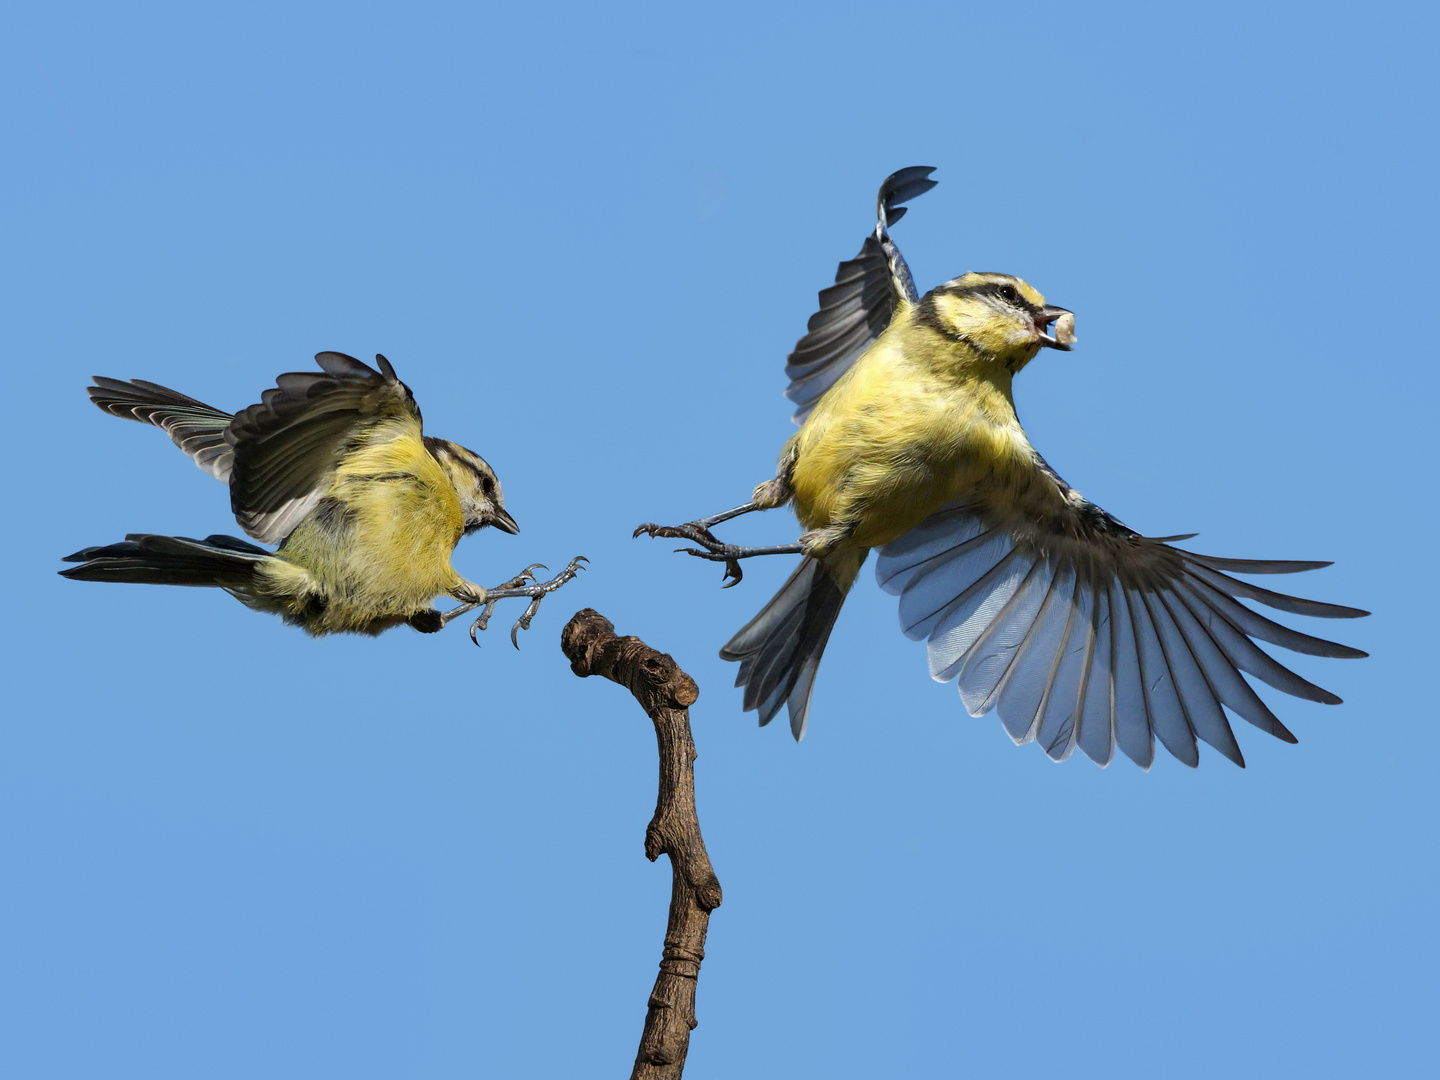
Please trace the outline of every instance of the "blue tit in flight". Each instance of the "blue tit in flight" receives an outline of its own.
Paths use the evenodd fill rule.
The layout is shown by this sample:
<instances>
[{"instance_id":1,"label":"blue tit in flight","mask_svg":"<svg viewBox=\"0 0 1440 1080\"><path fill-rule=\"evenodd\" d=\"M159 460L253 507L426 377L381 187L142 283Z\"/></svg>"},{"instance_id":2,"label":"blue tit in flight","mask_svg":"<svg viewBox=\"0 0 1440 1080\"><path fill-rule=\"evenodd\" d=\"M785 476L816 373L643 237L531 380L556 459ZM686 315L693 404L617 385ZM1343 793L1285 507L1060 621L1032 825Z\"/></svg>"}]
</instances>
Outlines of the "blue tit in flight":
<instances>
[{"instance_id":1,"label":"blue tit in flight","mask_svg":"<svg viewBox=\"0 0 1440 1080\"><path fill-rule=\"evenodd\" d=\"M1296 741L1241 673L1297 697L1333 705L1341 700L1278 663L1257 642L1326 657L1361 657L1361 651L1292 630L1240 603L1243 598L1292 614L1351 619L1367 612L1278 593L1232 576L1284 574L1324 567L1325 562L1241 560L1200 555L1173 545L1190 536L1143 537L1069 486L1032 447L1016 416L1011 383L1044 347L1068 352L1074 342L1074 317L1016 276L969 272L920 295L888 230L907 210L901 205L935 186L931 168L911 167L891 175L879 190L876 227L855 258L842 263L785 367L799 430L783 445L775 478L756 487L750 503L680 526L642 525L635 534L683 538L699 545L686 552L726 564L727 585L738 582L741 558L794 552L804 558L777 594L720 652L738 663L744 710L757 710L762 726L786 706L795 739L804 735L817 666L842 604L870 550L876 549L880 587L898 596L902 630L927 645L930 674L938 681L956 680L964 707L975 717L995 710L1015 743L1036 742L1057 762L1079 749L1104 766L1118 749L1146 769L1153 763L1155 739L1188 766L1198 764L1197 738L1244 766L1224 708L1288 743ZM804 531L796 544L746 548L720 543L710 529L741 514L791 505Z\"/></svg>"},{"instance_id":2,"label":"blue tit in flight","mask_svg":"<svg viewBox=\"0 0 1440 1080\"><path fill-rule=\"evenodd\" d=\"M321 372L283 373L257 403L233 415L152 382L95 377L89 397L105 413L158 426L203 470L229 486L233 515L250 538L279 546L273 552L232 536L212 535L203 540L133 533L120 543L84 549L64 559L79 564L59 573L76 580L219 587L253 609L272 613L316 636L340 632L378 634L403 622L422 632L436 632L457 616L484 607L470 632L484 629L497 601L516 596L531 600L510 634L528 627L543 597L575 576L583 556L549 582L538 582L535 564L492 590L467 581L452 567L451 555L461 537L488 526L513 534L520 529L505 507L499 481L485 459L456 443L423 435L420 408L385 356L376 355L379 370L336 351L316 355ZM437 595L453 596L461 605L442 613L432 606Z\"/></svg>"}]
</instances>

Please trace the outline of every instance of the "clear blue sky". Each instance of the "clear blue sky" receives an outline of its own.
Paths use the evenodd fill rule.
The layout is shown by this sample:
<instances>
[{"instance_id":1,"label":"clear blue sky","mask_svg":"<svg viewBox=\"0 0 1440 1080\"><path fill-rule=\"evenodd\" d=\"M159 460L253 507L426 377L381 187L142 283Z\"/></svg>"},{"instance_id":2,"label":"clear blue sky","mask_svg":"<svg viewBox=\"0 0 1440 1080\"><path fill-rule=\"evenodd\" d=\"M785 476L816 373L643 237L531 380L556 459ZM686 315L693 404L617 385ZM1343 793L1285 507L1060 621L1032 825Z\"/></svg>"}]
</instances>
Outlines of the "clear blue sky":
<instances>
[{"instance_id":1,"label":"clear blue sky","mask_svg":"<svg viewBox=\"0 0 1440 1080\"><path fill-rule=\"evenodd\" d=\"M6 703L0 759L0 1062L21 1078L343 1078L625 1075L659 953L670 874L641 856L655 789L653 732L623 690L570 675L557 634L582 605L675 655L703 688L694 711L701 821L727 899L713 920L688 1077L1322 1077L1434 1075L1436 988L1435 622L1436 17L1431 6L974 4L645 6L151 4L12 8L1 50L7 375ZM1293 662L1348 703L1331 709L1266 693L1301 742L1287 747L1242 724L1245 772L1204 750L1201 767L1053 764L927 678L923 649L899 634L894 602L864 573L822 665L807 741L755 726L716 651L784 576L781 559L722 593L719 570L629 535L640 520L682 520L743 501L790 431L781 364L838 262L859 248L881 177L905 164L938 165L940 183L894 232L923 288L970 269L1016 272L1078 315L1079 349L1040 357L1015 388L1035 445L1084 493L1144 532L1202 532L1196 548L1219 555L1336 559L1303 582L1307 595L1375 610L1338 631L1371 660ZM456 565L482 583L583 552L594 569L547 603L516 654L504 611L478 651L463 631L313 641L212 591L76 584L54 576L62 554L130 532L236 532L224 492L157 432L104 417L84 399L88 376L145 377L234 409L323 348L390 357L423 406L428 430L474 447L496 467L523 533L465 539ZM785 543L797 528L780 512L732 528L735 538Z\"/></svg>"}]
</instances>

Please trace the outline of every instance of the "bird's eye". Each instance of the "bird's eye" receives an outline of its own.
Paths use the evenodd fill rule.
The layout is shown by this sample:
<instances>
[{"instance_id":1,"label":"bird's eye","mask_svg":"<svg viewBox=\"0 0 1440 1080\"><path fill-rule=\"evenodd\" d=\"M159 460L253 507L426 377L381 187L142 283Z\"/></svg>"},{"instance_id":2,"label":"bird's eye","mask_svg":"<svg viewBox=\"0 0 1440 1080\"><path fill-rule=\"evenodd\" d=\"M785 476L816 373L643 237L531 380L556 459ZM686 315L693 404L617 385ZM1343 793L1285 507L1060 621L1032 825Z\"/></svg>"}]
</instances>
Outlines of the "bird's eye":
<instances>
[{"instance_id":1,"label":"bird's eye","mask_svg":"<svg viewBox=\"0 0 1440 1080\"><path fill-rule=\"evenodd\" d=\"M1019 303L1020 299L1018 291L1011 285L1005 285L1000 288L999 292L1002 298L1012 303Z\"/></svg>"}]
</instances>

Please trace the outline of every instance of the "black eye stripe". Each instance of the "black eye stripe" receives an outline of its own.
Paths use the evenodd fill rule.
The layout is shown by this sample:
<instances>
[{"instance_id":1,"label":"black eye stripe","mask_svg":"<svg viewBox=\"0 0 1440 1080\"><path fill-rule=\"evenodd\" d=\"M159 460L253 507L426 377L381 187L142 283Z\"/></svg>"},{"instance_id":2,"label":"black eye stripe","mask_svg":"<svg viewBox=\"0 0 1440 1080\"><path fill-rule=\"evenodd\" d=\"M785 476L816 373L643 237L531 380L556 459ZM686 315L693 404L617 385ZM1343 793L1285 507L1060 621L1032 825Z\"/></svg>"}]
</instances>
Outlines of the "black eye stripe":
<instances>
[{"instance_id":1,"label":"black eye stripe","mask_svg":"<svg viewBox=\"0 0 1440 1080\"><path fill-rule=\"evenodd\" d=\"M424 436L423 441L429 451L442 465L462 467L470 472L482 490L487 496L493 493L497 484L497 480L487 466L475 462L473 453L445 440Z\"/></svg>"},{"instance_id":2,"label":"black eye stripe","mask_svg":"<svg viewBox=\"0 0 1440 1080\"><path fill-rule=\"evenodd\" d=\"M489 472L483 469L467 458L456 458L474 477L482 492L487 496L493 495L496 483L495 477Z\"/></svg>"},{"instance_id":3,"label":"black eye stripe","mask_svg":"<svg viewBox=\"0 0 1440 1080\"><path fill-rule=\"evenodd\" d=\"M943 291L952 296L984 296L996 299L1031 313L1037 313L1042 309L1028 301L1018 288L1007 283L984 282L979 284L937 291Z\"/></svg>"}]
</instances>

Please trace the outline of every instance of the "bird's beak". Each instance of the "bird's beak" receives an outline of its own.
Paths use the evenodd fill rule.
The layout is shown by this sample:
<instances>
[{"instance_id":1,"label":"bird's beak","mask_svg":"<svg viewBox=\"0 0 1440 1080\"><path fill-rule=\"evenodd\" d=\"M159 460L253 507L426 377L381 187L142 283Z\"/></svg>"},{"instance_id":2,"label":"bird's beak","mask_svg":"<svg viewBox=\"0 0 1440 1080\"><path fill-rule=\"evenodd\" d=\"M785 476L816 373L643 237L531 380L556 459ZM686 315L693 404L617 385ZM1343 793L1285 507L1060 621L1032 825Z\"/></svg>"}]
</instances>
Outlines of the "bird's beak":
<instances>
[{"instance_id":1,"label":"bird's beak","mask_svg":"<svg viewBox=\"0 0 1440 1080\"><path fill-rule=\"evenodd\" d=\"M513 535L518 534L520 530L518 525L510 514L502 508L498 508L494 511L491 524L496 528Z\"/></svg>"},{"instance_id":2,"label":"bird's beak","mask_svg":"<svg viewBox=\"0 0 1440 1080\"><path fill-rule=\"evenodd\" d=\"M1042 346L1070 352L1076 339L1073 330L1074 315L1069 310L1051 305L1046 305L1036 318L1036 329L1039 336L1039 342ZM1048 326L1065 317L1057 326L1054 336L1046 332Z\"/></svg>"}]
</instances>

